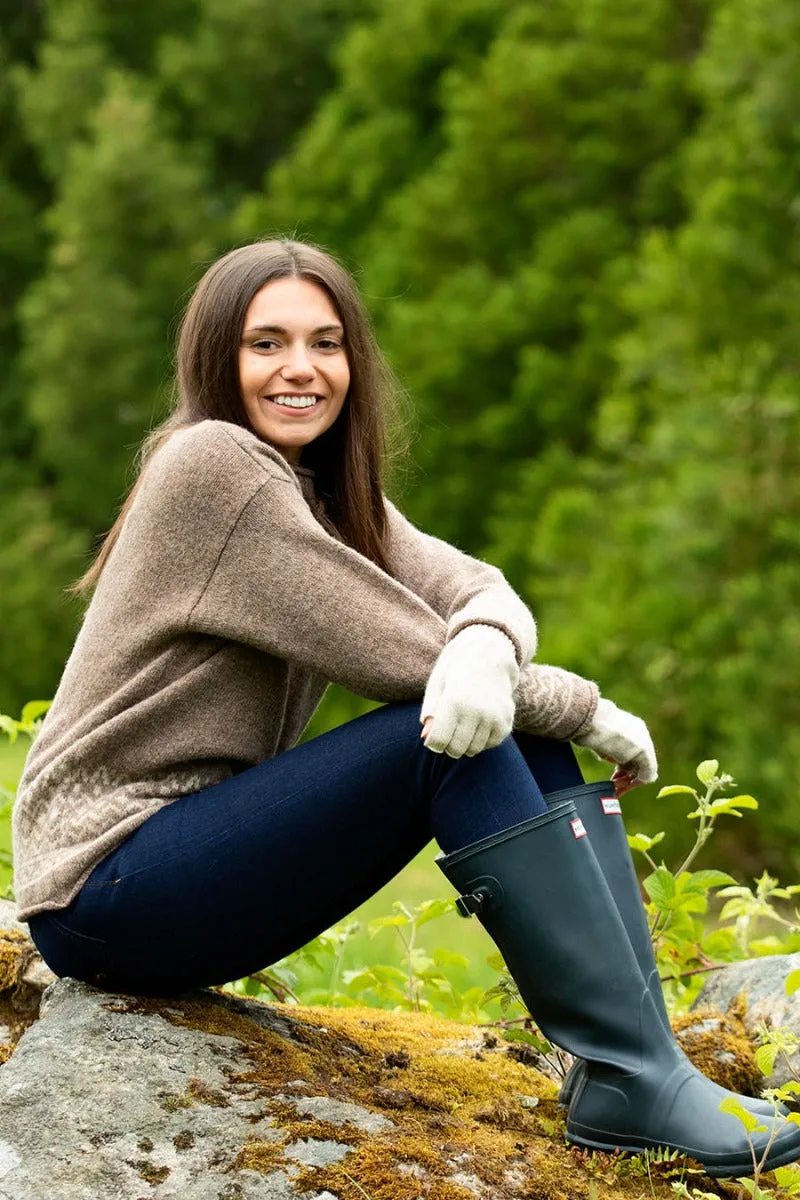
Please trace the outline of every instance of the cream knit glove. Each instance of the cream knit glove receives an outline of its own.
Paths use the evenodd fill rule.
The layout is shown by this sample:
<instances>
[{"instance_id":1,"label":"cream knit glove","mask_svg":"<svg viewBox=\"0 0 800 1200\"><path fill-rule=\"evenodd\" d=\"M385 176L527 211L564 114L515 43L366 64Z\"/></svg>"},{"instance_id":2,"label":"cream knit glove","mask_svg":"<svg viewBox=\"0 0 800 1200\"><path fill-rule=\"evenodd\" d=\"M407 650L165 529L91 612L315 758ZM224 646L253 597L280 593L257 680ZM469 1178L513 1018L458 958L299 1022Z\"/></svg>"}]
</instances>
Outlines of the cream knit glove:
<instances>
[{"instance_id":1,"label":"cream knit glove","mask_svg":"<svg viewBox=\"0 0 800 1200\"><path fill-rule=\"evenodd\" d=\"M424 744L435 753L447 753L450 757L473 756L485 749L498 746L512 730L515 713L514 690L520 677L515 646L509 637L494 626L474 624L463 629L444 646L430 674L423 700L420 719L423 724L427 716L434 717Z\"/></svg>"},{"instance_id":2,"label":"cream knit glove","mask_svg":"<svg viewBox=\"0 0 800 1200\"><path fill-rule=\"evenodd\" d=\"M657 777L657 765L655 749L645 723L639 718L619 708L611 701L601 697L590 725L584 733L571 739L576 744L592 749L595 753L618 764L641 783L652 783Z\"/></svg>"}]
</instances>

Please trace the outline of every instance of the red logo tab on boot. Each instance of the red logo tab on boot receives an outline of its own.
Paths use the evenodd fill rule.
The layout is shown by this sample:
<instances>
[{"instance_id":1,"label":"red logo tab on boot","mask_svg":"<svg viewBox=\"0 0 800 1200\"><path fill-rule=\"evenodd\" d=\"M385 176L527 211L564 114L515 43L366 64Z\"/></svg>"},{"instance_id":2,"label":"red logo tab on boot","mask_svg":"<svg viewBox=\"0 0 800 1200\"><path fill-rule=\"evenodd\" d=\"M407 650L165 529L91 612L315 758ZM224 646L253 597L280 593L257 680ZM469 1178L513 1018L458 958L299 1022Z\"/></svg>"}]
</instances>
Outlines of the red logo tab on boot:
<instances>
[{"instance_id":1,"label":"red logo tab on boot","mask_svg":"<svg viewBox=\"0 0 800 1200\"><path fill-rule=\"evenodd\" d=\"M572 829L574 837L577 839L587 836L587 832L580 817L570 821L570 825Z\"/></svg>"},{"instance_id":2,"label":"red logo tab on boot","mask_svg":"<svg viewBox=\"0 0 800 1200\"><path fill-rule=\"evenodd\" d=\"M605 815L610 815L612 814L621 815L622 812L620 804L618 799L614 797L605 797L601 799L601 805Z\"/></svg>"}]
</instances>

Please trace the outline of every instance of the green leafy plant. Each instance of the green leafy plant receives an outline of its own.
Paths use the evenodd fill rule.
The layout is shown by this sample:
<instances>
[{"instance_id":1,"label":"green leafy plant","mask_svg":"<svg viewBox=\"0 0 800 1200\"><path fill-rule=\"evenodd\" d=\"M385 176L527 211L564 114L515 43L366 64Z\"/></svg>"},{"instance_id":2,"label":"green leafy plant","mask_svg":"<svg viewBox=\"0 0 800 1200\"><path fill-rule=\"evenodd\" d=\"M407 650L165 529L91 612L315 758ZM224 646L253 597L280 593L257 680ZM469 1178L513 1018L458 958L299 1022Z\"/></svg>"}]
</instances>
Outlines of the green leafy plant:
<instances>
[{"instance_id":1,"label":"green leafy plant","mask_svg":"<svg viewBox=\"0 0 800 1200\"><path fill-rule=\"evenodd\" d=\"M690 870L723 817L742 818L744 811L758 809L758 801L748 793L724 797L721 793L735 785L733 776L719 770L718 760L704 760L695 771L703 790L685 785L670 785L659 790L658 797L691 796L693 806L686 819L697 822L695 839L679 866L673 870L655 860L651 851L663 840L663 832L650 836L640 833L629 835L630 848L643 856L653 871L642 881L648 900L646 908L661 978L672 1004L687 1007L701 988L704 975L728 962L761 953L787 952L800 944L800 924L782 915L774 906L775 900L788 900L800 890L797 886L781 888L777 880L764 873L753 889L734 880L728 873L712 869ZM764 918L778 925L784 937L756 938L756 925ZM712 896L725 900L716 927L710 927L705 919Z\"/></svg>"}]
</instances>

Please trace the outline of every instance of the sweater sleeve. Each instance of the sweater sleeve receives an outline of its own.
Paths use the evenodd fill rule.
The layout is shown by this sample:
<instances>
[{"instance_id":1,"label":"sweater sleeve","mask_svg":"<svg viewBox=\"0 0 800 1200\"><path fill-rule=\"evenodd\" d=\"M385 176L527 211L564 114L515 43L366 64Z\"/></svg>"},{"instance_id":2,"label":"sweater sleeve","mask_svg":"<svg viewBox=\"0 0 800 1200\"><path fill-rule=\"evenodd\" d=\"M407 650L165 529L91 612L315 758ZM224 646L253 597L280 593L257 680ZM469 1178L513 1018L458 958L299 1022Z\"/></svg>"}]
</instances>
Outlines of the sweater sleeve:
<instances>
[{"instance_id":1,"label":"sweater sleeve","mask_svg":"<svg viewBox=\"0 0 800 1200\"><path fill-rule=\"evenodd\" d=\"M331 536L313 515L294 480L269 473L243 505L188 615L188 631L226 637L304 666L366 698L389 702L420 697L446 638L446 623L416 594L357 551Z\"/></svg>"},{"instance_id":2,"label":"sweater sleeve","mask_svg":"<svg viewBox=\"0 0 800 1200\"><path fill-rule=\"evenodd\" d=\"M565 741L570 740L587 729L596 710L600 694L597 684L562 668L540 663L528 663L522 669L514 695L515 705L514 730Z\"/></svg>"},{"instance_id":3,"label":"sweater sleeve","mask_svg":"<svg viewBox=\"0 0 800 1200\"><path fill-rule=\"evenodd\" d=\"M475 562L451 547L453 570L448 608L446 570L429 560L426 574L410 573L402 580L395 579L358 552L330 535L313 515L293 478L264 474L236 512L223 543L205 572L187 617L187 631L224 637L304 665L361 696L383 702L421 699L430 674L447 637L449 609L480 594L479 577L492 586L498 585L496 569L480 563L470 583L465 563ZM523 662L515 696L517 707L515 728L563 738L585 722L587 707L580 685L596 692L595 686L556 668ZM442 609L442 614L405 582L419 584Z\"/></svg>"},{"instance_id":4,"label":"sweater sleeve","mask_svg":"<svg viewBox=\"0 0 800 1200\"><path fill-rule=\"evenodd\" d=\"M537 646L537 627L531 611L496 566L470 556L443 540L424 532L410 522L388 498L384 497L389 529L389 564L395 577L421 598L446 621L448 641L469 624L490 624L505 632L515 645L518 665L522 666L534 656Z\"/></svg>"}]
</instances>

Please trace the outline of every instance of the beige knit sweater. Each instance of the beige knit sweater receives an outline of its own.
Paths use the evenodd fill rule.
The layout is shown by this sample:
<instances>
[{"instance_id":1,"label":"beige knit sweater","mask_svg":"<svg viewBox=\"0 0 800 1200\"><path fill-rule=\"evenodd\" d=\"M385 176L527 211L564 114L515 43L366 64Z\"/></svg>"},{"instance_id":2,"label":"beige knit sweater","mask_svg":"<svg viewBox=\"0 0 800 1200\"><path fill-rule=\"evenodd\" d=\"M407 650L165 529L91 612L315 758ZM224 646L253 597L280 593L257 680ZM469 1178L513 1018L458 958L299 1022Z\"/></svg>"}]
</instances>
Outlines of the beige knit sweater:
<instances>
[{"instance_id":1,"label":"beige knit sweater","mask_svg":"<svg viewBox=\"0 0 800 1200\"><path fill-rule=\"evenodd\" d=\"M420 699L444 643L471 622L494 624L513 640L521 669L514 728L567 740L587 725L597 705L597 686L561 669L528 663L537 646L534 618L499 570L414 527L387 498L392 577L340 540L315 493L312 470L291 466L280 453L244 427L218 420L205 420L174 434L154 455L88 607L53 700L27 758L12 816L15 887L20 919L69 904L97 864L160 807L295 746L332 680L369 699L386 702Z\"/></svg>"}]
</instances>

